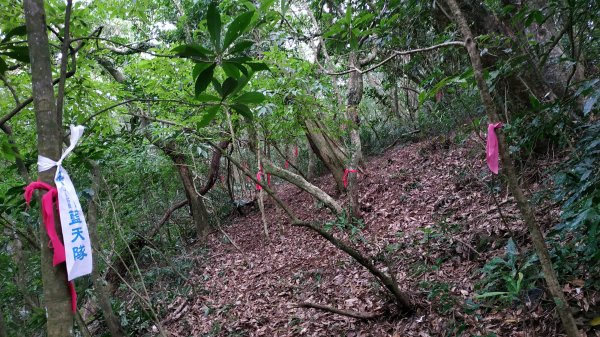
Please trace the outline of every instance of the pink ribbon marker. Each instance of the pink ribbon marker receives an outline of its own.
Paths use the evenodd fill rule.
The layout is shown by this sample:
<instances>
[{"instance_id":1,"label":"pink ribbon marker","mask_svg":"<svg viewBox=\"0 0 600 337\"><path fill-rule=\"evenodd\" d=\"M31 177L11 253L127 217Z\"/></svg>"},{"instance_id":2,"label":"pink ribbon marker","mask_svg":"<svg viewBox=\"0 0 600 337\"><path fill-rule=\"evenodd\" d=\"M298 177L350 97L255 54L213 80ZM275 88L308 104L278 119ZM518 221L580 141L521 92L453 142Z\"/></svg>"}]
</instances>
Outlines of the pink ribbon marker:
<instances>
[{"instance_id":1,"label":"pink ribbon marker","mask_svg":"<svg viewBox=\"0 0 600 337\"><path fill-rule=\"evenodd\" d=\"M294 156L297 157L298 157L299 151L298 146L296 146L294 150Z\"/></svg>"},{"instance_id":2,"label":"pink ribbon marker","mask_svg":"<svg viewBox=\"0 0 600 337\"><path fill-rule=\"evenodd\" d=\"M355 169L346 169L344 170L343 181L344 187L347 187L348 183L348 174L351 173L357 173L357 170Z\"/></svg>"},{"instance_id":3,"label":"pink ribbon marker","mask_svg":"<svg viewBox=\"0 0 600 337\"><path fill-rule=\"evenodd\" d=\"M289 167L289 162L286 160L284 165L285 169L288 169Z\"/></svg>"},{"instance_id":4,"label":"pink ribbon marker","mask_svg":"<svg viewBox=\"0 0 600 337\"><path fill-rule=\"evenodd\" d=\"M258 171L256 177L256 178L260 183L261 181L261 179L262 171ZM256 189L258 190L262 190L262 186L260 184L256 184Z\"/></svg>"},{"instance_id":5,"label":"pink ribbon marker","mask_svg":"<svg viewBox=\"0 0 600 337\"><path fill-rule=\"evenodd\" d=\"M488 124L488 130L486 150L486 155L487 163L489 168L494 174L498 174L499 168L499 154L498 141L495 129L504 127L502 126L504 125L500 122L493 124Z\"/></svg>"},{"instance_id":6,"label":"pink ribbon marker","mask_svg":"<svg viewBox=\"0 0 600 337\"><path fill-rule=\"evenodd\" d=\"M46 232L50 240L49 245L53 250L53 266L55 266L66 261L64 246L57 235L54 218L54 201L56 201L56 207L58 210L58 193L57 189L46 183L38 181L29 184L25 189L24 197L29 208L29 206L34 190L41 189L49 191L42 196L42 220L46 229ZM75 312L77 304L77 295L75 290L74 281L69 281L68 285L71 296L71 303L72 311Z\"/></svg>"}]
</instances>

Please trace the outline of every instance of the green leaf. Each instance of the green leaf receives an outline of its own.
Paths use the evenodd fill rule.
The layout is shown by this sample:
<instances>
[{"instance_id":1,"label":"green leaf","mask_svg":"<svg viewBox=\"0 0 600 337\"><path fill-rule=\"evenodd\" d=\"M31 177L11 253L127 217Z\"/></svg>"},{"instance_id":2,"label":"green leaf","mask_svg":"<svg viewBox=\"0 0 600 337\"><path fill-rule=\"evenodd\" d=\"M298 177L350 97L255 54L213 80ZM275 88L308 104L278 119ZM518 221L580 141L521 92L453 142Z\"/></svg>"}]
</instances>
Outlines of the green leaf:
<instances>
[{"instance_id":1,"label":"green leaf","mask_svg":"<svg viewBox=\"0 0 600 337\"><path fill-rule=\"evenodd\" d=\"M214 71L216 65L214 64L213 64L199 74L195 82L195 96L198 97L204 91L205 91L208 86L212 80Z\"/></svg>"},{"instance_id":2,"label":"green leaf","mask_svg":"<svg viewBox=\"0 0 600 337\"><path fill-rule=\"evenodd\" d=\"M212 82L213 87L221 97L223 96L223 92L222 87L218 80L215 77L214 79L213 77Z\"/></svg>"},{"instance_id":3,"label":"green leaf","mask_svg":"<svg viewBox=\"0 0 600 337\"><path fill-rule=\"evenodd\" d=\"M5 51L0 53L8 56L18 61L25 63L29 63L29 58L28 47L24 46L13 46L8 49L11 51Z\"/></svg>"},{"instance_id":4,"label":"green leaf","mask_svg":"<svg viewBox=\"0 0 600 337\"><path fill-rule=\"evenodd\" d=\"M207 24L210 35L214 46L217 52L221 51L221 26L222 26L220 14L217 8L217 4L213 1L209 6L207 13Z\"/></svg>"},{"instance_id":5,"label":"green leaf","mask_svg":"<svg viewBox=\"0 0 600 337\"><path fill-rule=\"evenodd\" d=\"M223 82L222 87L222 96L223 100L237 88L238 82L235 78L229 77Z\"/></svg>"},{"instance_id":6,"label":"green leaf","mask_svg":"<svg viewBox=\"0 0 600 337\"><path fill-rule=\"evenodd\" d=\"M235 98L235 102L241 104L250 104L254 103L256 104L260 103L265 100L265 96L262 93L258 92L247 92Z\"/></svg>"},{"instance_id":7,"label":"green leaf","mask_svg":"<svg viewBox=\"0 0 600 337\"><path fill-rule=\"evenodd\" d=\"M270 71L270 69L265 63L261 62L248 62L250 63L245 63L250 66L253 71L264 71L262 70Z\"/></svg>"},{"instance_id":8,"label":"green leaf","mask_svg":"<svg viewBox=\"0 0 600 337\"><path fill-rule=\"evenodd\" d=\"M231 105L232 110L233 109L239 114L246 118L247 119L252 120L253 118L252 112L248 106L244 104L235 104Z\"/></svg>"},{"instance_id":9,"label":"green leaf","mask_svg":"<svg viewBox=\"0 0 600 337\"><path fill-rule=\"evenodd\" d=\"M198 129L202 128L208 125L215 117L220 108L220 105L216 105L208 109L206 113L203 117L196 125Z\"/></svg>"},{"instance_id":10,"label":"green leaf","mask_svg":"<svg viewBox=\"0 0 600 337\"><path fill-rule=\"evenodd\" d=\"M230 54L234 54L242 52L251 47L254 43L253 41L249 40L242 40L234 45L229 51Z\"/></svg>"},{"instance_id":11,"label":"green leaf","mask_svg":"<svg viewBox=\"0 0 600 337\"><path fill-rule=\"evenodd\" d=\"M0 75L5 73L8 68L8 67L5 61L1 58L0 59Z\"/></svg>"},{"instance_id":12,"label":"green leaf","mask_svg":"<svg viewBox=\"0 0 600 337\"><path fill-rule=\"evenodd\" d=\"M4 43L8 41L14 36L25 36L26 34L26 27L25 25L21 25L14 28L9 31L8 32L4 38L0 43Z\"/></svg>"},{"instance_id":13,"label":"green leaf","mask_svg":"<svg viewBox=\"0 0 600 337\"><path fill-rule=\"evenodd\" d=\"M181 45L174 48L172 50L175 54L181 57L188 58L199 58L206 59L208 55L212 54L211 51L197 44L187 44L185 45Z\"/></svg>"},{"instance_id":14,"label":"green leaf","mask_svg":"<svg viewBox=\"0 0 600 337\"><path fill-rule=\"evenodd\" d=\"M233 63L229 62L225 62L221 64L221 66L225 73L228 77L232 77L236 79L240 78L240 71L237 66Z\"/></svg>"},{"instance_id":15,"label":"green leaf","mask_svg":"<svg viewBox=\"0 0 600 337\"><path fill-rule=\"evenodd\" d=\"M208 69L211 65L215 65L214 63L208 62L199 62L197 63L196 63L192 71L193 80L196 80L199 74L201 74L204 70Z\"/></svg>"},{"instance_id":16,"label":"green leaf","mask_svg":"<svg viewBox=\"0 0 600 337\"><path fill-rule=\"evenodd\" d=\"M509 294L508 292L487 292L485 293L474 296L474 298L479 299L483 298L501 296L505 296Z\"/></svg>"},{"instance_id":17,"label":"green leaf","mask_svg":"<svg viewBox=\"0 0 600 337\"><path fill-rule=\"evenodd\" d=\"M250 23L254 13L252 10L247 12L243 13L238 16L233 20L229 26L224 38L223 45L224 50L230 46L232 42L241 36L246 29Z\"/></svg>"}]
</instances>

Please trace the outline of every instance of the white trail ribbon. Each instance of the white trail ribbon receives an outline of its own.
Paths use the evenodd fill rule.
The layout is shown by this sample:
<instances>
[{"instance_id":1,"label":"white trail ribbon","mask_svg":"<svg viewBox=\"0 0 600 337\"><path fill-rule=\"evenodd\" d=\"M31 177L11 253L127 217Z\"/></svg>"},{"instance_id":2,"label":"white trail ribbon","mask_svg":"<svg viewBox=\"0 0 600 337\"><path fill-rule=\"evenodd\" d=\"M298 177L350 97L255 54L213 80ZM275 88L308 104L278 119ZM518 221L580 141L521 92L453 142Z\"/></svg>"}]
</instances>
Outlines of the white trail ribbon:
<instances>
[{"instance_id":1,"label":"white trail ribbon","mask_svg":"<svg viewBox=\"0 0 600 337\"><path fill-rule=\"evenodd\" d=\"M46 171L57 165L56 175L54 179L58 193L58 202L61 226L65 250L67 272L69 281L84 275L90 274L92 270L92 255L91 244L87 227L83 212L74 187L70 178L67 172L62 166L63 160L67 157L77 144L83 134L84 128L82 125L76 126L71 125L70 144L57 162L42 156L38 156L38 168L39 172Z\"/></svg>"}]
</instances>

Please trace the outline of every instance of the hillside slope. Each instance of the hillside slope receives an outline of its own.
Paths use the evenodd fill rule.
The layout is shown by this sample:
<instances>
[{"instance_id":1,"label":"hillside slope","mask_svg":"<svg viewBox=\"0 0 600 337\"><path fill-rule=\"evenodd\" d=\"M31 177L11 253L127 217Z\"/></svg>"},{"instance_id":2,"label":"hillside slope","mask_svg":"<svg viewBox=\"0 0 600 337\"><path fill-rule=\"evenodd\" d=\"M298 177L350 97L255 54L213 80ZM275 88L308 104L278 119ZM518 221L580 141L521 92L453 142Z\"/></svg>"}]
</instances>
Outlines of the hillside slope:
<instances>
[{"instance_id":1,"label":"hillside slope","mask_svg":"<svg viewBox=\"0 0 600 337\"><path fill-rule=\"evenodd\" d=\"M382 155L369 159L364 175L359 176L362 211L364 215L364 228L353 238L333 226L337 235L353 241L361 251L373 257L382 268L392 267L402 289L410 294L419 307L414 315L404 318L384 314L379 320L363 321L313 309L297 308L296 304L305 301L365 312L384 311L388 307L380 287L366 270L322 238L306 229L292 227L282 211L269 201L265 207L273 241L267 242L263 233L260 213L256 210L247 216L235 218L225 229L242 251L238 251L220 235L213 234L208 245L211 259L199 262L203 267L194 271L193 280L202 290L199 295L185 299L181 298L170 305L171 311L166 320L166 328L176 336L458 336L462 335L499 336L525 336L525 332L555 336L560 321L555 319L547 298L539 288L529 291L533 299L524 305L507 304L505 310L476 304L477 283L482 279L481 267L494 256L503 256L508 238L514 234L521 250L529 247L519 215L505 189L501 187L496 203L490 194L491 178L485 164L483 141L473 136L461 145L435 140L396 147ZM305 220L333 220L327 209L317 207L309 195L290 185L278 185L277 192ZM539 208L539 218L546 227L558 220L558 211L549 206ZM334 183L330 176L322 176L314 182L329 193L333 193ZM534 190L539 187L529 180L529 187Z\"/></svg>"}]
</instances>

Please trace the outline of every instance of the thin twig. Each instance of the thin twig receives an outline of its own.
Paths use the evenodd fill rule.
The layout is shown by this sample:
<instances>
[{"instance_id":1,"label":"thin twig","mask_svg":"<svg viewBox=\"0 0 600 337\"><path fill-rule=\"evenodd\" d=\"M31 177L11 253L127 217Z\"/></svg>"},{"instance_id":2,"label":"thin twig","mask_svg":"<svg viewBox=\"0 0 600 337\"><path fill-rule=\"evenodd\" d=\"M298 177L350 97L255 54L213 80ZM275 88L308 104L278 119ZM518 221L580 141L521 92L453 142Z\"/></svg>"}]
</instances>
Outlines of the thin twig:
<instances>
[{"instance_id":1,"label":"thin twig","mask_svg":"<svg viewBox=\"0 0 600 337\"><path fill-rule=\"evenodd\" d=\"M297 307L306 308L311 308L325 311L341 315L355 318L359 319L363 319L367 320L376 318L382 316L378 313L359 312L340 309L333 307L319 304L304 302L296 305Z\"/></svg>"}]
</instances>

